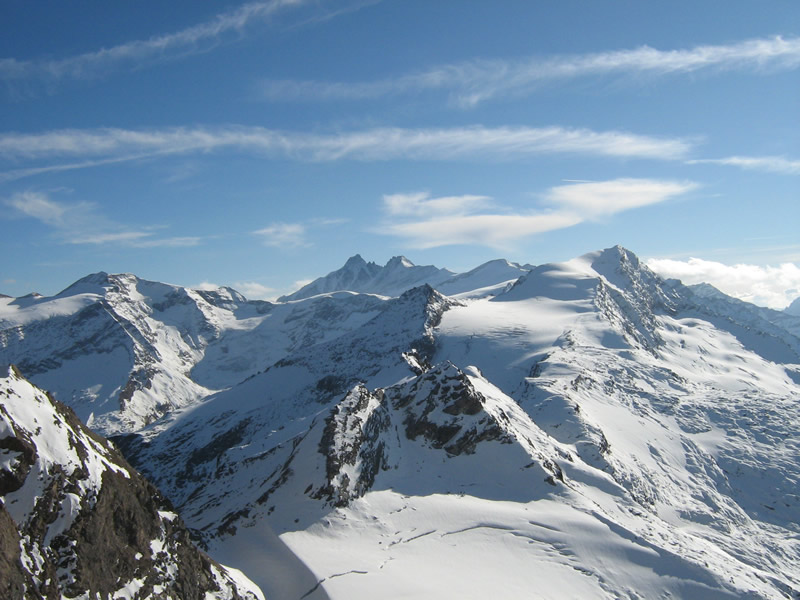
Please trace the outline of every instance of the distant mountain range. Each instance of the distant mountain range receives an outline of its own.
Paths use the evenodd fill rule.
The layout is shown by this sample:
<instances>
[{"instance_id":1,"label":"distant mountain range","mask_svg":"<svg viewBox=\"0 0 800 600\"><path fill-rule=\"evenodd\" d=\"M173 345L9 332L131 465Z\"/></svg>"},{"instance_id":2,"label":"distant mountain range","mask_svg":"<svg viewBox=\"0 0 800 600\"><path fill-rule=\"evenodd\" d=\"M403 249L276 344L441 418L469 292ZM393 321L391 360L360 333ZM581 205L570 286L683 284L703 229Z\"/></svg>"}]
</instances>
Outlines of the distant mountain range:
<instances>
[{"instance_id":1,"label":"distant mountain range","mask_svg":"<svg viewBox=\"0 0 800 600\"><path fill-rule=\"evenodd\" d=\"M95 430L111 437L124 454L168 498L197 541L216 559L240 570L271 598L360 598L681 597L780 598L800 596L800 403L800 316L740 302L707 285L689 286L657 276L625 248L615 247L556 264L521 266L498 259L461 275L395 257L382 267L354 255L343 267L274 303L249 301L230 288L200 291L101 272L83 279L53 297L0 300L0 363L15 363L15 387L23 375L71 407ZM314 575L299 568L294 588L263 567L283 546L270 536L273 529ZM9 420L18 410L0 399Z\"/></svg>"}]
</instances>

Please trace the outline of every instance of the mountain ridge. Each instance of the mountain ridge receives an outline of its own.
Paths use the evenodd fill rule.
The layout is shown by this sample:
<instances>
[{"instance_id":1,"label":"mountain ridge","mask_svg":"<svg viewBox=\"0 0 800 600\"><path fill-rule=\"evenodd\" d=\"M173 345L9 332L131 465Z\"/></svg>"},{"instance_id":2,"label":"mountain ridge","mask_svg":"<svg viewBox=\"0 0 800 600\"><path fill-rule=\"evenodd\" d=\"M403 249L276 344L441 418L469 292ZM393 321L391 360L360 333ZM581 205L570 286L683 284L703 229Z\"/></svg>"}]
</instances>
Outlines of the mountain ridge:
<instances>
[{"instance_id":1,"label":"mountain ridge","mask_svg":"<svg viewBox=\"0 0 800 600\"><path fill-rule=\"evenodd\" d=\"M435 287L456 275L447 269L442 269L432 266L417 266L403 256L394 256L382 267L373 262L368 263L357 253L348 259L343 267L315 280L292 293L278 298L280 302L304 299L312 296L330 292L346 290L354 292L376 294L386 296L398 296L405 290L425 284L429 284Z\"/></svg>"}]
</instances>

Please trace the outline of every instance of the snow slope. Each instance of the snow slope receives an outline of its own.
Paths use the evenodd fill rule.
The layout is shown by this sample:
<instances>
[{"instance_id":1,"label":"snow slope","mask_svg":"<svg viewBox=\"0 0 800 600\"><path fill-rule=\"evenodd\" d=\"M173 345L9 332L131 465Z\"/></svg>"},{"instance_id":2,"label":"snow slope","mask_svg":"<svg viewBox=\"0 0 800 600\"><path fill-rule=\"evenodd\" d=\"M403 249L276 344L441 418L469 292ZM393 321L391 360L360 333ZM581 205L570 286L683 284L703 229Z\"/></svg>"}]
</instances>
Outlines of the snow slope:
<instances>
[{"instance_id":1,"label":"snow slope","mask_svg":"<svg viewBox=\"0 0 800 600\"><path fill-rule=\"evenodd\" d=\"M458 298L467 298L494 295L502 291L531 270L502 259L497 259L483 264L467 272L456 275L436 286L437 290L446 295Z\"/></svg>"}]
</instances>

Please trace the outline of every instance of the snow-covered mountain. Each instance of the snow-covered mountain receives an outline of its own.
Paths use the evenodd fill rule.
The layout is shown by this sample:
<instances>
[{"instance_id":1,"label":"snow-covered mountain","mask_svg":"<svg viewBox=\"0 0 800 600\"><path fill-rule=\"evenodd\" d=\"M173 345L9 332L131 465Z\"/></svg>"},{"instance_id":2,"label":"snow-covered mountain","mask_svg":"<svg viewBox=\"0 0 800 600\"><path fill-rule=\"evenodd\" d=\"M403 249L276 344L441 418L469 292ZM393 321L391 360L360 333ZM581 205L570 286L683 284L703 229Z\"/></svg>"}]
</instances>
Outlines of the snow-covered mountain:
<instances>
[{"instance_id":1,"label":"snow-covered mountain","mask_svg":"<svg viewBox=\"0 0 800 600\"><path fill-rule=\"evenodd\" d=\"M417 266L403 256L396 256L389 260L386 265L380 266L373 262L367 262L358 254L347 260L343 267L315 280L293 293L279 298L280 301L298 300L325 293L345 290L394 297L411 288L426 284L436 287L456 276L452 271L431 266Z\"/></svg>"},{"instance_id":2,"label":"snow-covered mountain","mask_svg":"<svg viewBox=\"0 0 800 600\"><path fill-rule=\"evenodd\" d=\"M129 274L113 275L98 273L80 280L54 297L0 298L0 364L16 364L26 377L72 407L83 421L106 435L138 429L170 411L193 403L219 389L226 388L262 370L292 350L336 337L374 316L383 302L378 298L350 293L332 294L288 306L259 301L249 301L230 288L203 291L143 280Z\"/></svg>"},{"instance_id":3,"label":"snow-covered mountain","mask_svg":"<svg viewBox=\"0 0 800 600\"><path fill-rule=\"evenodd\" d=\"M11 599L88 598L142 599L146 598L223 600L264 599L260 590L241 573L218 564L194 546L180 516L152 485L134 471L108 441L94 434L79 422L74 413L28 382L13 366L0 377L0 536L0 597Z\"/></svg>"},{"instance_id":4,"label":"snow-covered mountain","mask_svg":"<svg viewBox=\"0 0 800 600\"><path fill-rule=\"evenodd\" d=\"M179 408L188 406L215 392L230 387L263 370L294 351L329 341L363 324L381 311L386 299L427 283L442 284L449 294L474 293L492 294L527 271L504 261L494 261L462 275L434 267L417 267L401 256L380 267L355 256L343 268L301 290L287 302L250 301L231 288L199 290L144 280L130 274L97 273L83 278L51 298L33 294L20 298L0 297L0 364L16 364L26 377L72 407L82 420L106 436L134 431Z\"/></svg>"},{"instance_id":5,"label":"snow-covered mountain","mask_svg":"<svg viewBox=\"0 0 800 600\"><path fill-rule=\"evenodd\" d=\"M194 336L185 329L185 316L168 321L146 293L142 313L173 330L172 339L195 340L187 378L206 391L144 426L121 428L114 440L129 460L157 485L215 558L241 569L266 591L271 577L262 567L274 547L263 542L274 529L315 575L283 598L328 593L332 598L413 597L457 598L592 597L786 598L800 596L800 338L800 318L737 301L713 289L659 278L626 249L614 247L563 263L533 267L493 261L470 272L392 295L390 288L348 289L377 278L383 268L356 257L306 298L257 305L238 299L211 302L219 332ZM52 299L38 299L30 306L51 306L53 324L74 319L77 311L58 313ZM25 306L10 300L18 324ZM35 321L44 333L50 317ZM400 258L394 269L411 270Z\"/></svg>"}]
</instances>

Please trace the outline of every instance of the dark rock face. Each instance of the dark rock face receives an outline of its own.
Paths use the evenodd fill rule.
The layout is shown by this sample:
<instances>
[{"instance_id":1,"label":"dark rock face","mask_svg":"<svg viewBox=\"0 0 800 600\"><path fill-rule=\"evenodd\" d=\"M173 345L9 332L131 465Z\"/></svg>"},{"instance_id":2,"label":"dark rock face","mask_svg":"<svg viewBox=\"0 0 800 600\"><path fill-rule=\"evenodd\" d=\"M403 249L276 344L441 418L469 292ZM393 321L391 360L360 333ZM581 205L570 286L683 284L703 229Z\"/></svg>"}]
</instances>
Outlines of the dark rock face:
<instances>
[{"instance_id":1,"label":"dark rock face","mask_svg":"<svg viewBox=\"0 0 800 600\"><path fill-rule=\"evenodd\" d=\"M465 373L449 363L442 363L404 384L370 392L364 385L357 385L332 409L325 422L318 449L325 458L325 483L313 491L312 497L326 501L335 506L344 506L371 490L380 472L393 469L403 456L392 451L399 442L397 435L403 431L407 440L425 445L436 450L442 450L450 457L475 453L479 444L490 441L511 444L515 439L485 408L486 399L474 387ZM544 468L555 479L564 480L555 462L541 460ZM275 483L282 485L290 474L284 470L283 481Z\"/></svg>"},{"instance_id":2,"label":"dark rock face","mask_svg":"<svg viewBox=\"0 0 800 600\"><path fill-rule=\"evenodd\" d=\"M326 469L327 483L315 493L315 497L328 499L336 506L346 506L352 498L360 497L371 488L380 469L386 469L387 460L385 443L381 438L382 434L390 428L390 418L380 390L370 393L362 384L354 388L327 418L318 449L326 458ZM356 480L352 480L343 467L358 465Z\"/></svg>"},{"instance_id":3,"label":"dark rock face","mask_svg":"<svg viewBox=\"0 0 800 600\"><path fill-rule=\"evenodd\" d=\"M36 458L36 451L32 442L21 437L12 437L11 436L0 439L0 453L5 454L17 453L17 457L15 463L8 468L0 471L0 495L4 496L8 493L16 491L21 488Z\"/></svg>"},{"instance_id":4,"label":"dark rock face","mask_svg":"<svg viewBox=\"0 0 800 600\"><path fill-rule=\"evenodd\" d=\"M473 453L478 443L490 440L510 441L509 435L484 411L483 398L474 388L465 374L450 363L445 363L419 377L409 385L387 390L387 394L396 408L404 410L404 423L406 436L412 440L422 435L436 449L442 448L451 456Z\"/></svg>"},{"instance_id":5,"label":"dark rock face","mask_svg":"<svg viewBox=\"0 0 800 600\"><path fill-rule=\"evenodd\" d=\"M28 383L13 367L6 378L0 378L0 451L6 459L0 472L0 598L32 600L80 596L110 598L123 589L134 598L238 600L257 597L253 589L234 581L225 569L196 548L190 539L188 531L165 497L127 464L111 444L82 426L73 412Z\"/></svg>"},{"instance_id":6,"label":"dark rock face","mask_svg":"<svg viewBox=\"0 0 800 600\"><path fill-rule=\"evenodd\" d=\"M20 560L20 537L16 525L3 504L0 504L0 597L12 599L17 598L23 598L25 589L31 585L31 576L23 570ZM30 596L36 599L37 596Z\"/></svg>"}]
</instances>

